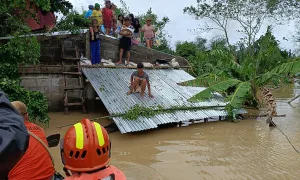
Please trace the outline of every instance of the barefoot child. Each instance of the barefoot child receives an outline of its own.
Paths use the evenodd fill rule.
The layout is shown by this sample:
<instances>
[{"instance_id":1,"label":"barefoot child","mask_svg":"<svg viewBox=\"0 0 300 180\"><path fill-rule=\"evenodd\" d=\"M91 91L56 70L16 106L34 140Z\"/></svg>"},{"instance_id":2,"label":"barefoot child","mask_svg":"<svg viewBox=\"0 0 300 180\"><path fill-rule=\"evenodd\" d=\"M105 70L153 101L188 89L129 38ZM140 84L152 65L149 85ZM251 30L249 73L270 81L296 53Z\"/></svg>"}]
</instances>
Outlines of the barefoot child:
<instances>
[{"instance_id":1,"label":"barefoot child","mask_svg":"<svg viewBox=\"0 0 300 180\"><path fill-rule=\"evenodd\" d=\"M119 46L120 52L120 58L118 64L122 64L122 59L124 50L125 51L127 51L127 60L126 64L129 64L130 59L131 41L133 33L133 29L129 28L130 24L130 22L129 18L126 17L124 20L124 25L123 25L119 34L121 37Z\"/></svg>"}]
</instances>

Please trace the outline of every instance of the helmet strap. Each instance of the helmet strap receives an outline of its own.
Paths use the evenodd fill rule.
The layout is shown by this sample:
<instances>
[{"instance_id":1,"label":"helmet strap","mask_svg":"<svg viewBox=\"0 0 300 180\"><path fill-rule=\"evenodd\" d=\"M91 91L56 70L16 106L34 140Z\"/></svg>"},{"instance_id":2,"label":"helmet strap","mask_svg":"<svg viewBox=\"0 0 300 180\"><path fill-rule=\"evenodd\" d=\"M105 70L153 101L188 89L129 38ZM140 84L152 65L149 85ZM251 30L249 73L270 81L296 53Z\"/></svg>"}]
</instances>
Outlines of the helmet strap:
<instances>
[{"instance_id":1,"label":"helmet strap","mask_svg":"<svg viewBox=\"0 0 300 180\"><path fill-rule=\"evenodd\" d=\"M65 172L66 176L71 176L71 175L68 170L67 168L63 167L63 171Z\"/></svg>"}]
</instances>

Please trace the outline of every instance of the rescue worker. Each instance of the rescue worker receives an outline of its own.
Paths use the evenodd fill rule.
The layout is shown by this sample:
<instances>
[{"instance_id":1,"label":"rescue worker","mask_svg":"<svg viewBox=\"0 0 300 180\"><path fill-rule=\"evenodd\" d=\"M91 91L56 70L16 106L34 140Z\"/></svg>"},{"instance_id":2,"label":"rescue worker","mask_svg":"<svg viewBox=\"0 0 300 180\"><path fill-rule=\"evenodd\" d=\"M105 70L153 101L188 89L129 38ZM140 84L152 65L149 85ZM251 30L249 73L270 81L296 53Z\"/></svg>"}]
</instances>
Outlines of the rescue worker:
<instances>
[{"instance_id":1,"label":"rescue worker","mask_svg":"<svg viewBox=\"0 0 300 180\"><path fill-rule=\"evenodd\" d=\"M8 173L16 164L21 158L27 149L29 140L29 136L25 127L22 116L15 110L7 98L4 92L0 88L0 179L7 179Z\"/></svg>"},{"instance_id":2,"label":"rescue worker","mask_svg":"<svg viewBox=\"0 0 300 180\"><path fill-rule=\"evenodd\" d=\"M111 143L107 132L99 123L90 121L89 119L83 119L82 121L74 125L69 129L60 143L61 151L61 155L62 161L64 165L64 170L67 176L69 176L64 179L69 180L126 180L126 178L122 171L113 166L108 165L110 160L111 154Z\"/></svg>"},{"instance_id":3,"label":"rescue worker","mask_svg":"<svg viewBox=\"0 0 300 180\"><path fill-rule=\"evenodd\" d=\"M39 126L29 121L29 116L27 110L27 108L25 104L19 101L15 101L11 103L19 113L23 116L25 125L30 135L29 144L28 148L24 155L14 168L9 172L8 179L19 180L49 180L54 177L55 172L54 165L51 158L50 154L47 149L48 145L45 133L43 129Z\"/></svg>"}]
</instances>

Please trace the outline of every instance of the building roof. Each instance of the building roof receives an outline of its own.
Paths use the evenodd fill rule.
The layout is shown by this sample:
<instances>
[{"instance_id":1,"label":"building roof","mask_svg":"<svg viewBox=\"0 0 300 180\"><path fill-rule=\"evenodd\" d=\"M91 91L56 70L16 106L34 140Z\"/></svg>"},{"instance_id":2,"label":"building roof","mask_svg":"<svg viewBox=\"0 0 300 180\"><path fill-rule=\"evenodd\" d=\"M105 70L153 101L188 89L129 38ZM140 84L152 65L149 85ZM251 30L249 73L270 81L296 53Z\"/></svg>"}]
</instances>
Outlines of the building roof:
<instances>
[{"instance_id":1,"label":"building roof","mask_svg":"<svg viewBox=\"0 0 300 180\"><path fill-rule=\"evenodd\" d=\"M130 83L130 77L134 69L124 69L116 68L118 69L106 68L83 68L83 72L94 88L104 104L108 111L112 115L127 112L130 108L137 104L145 107L156 106L160 105L166 108L177 106L197 107L202 106L222 106L226 105L221 95L215 95L216 98L208 101L194 103L188 102L188 99L199 92L205 89L201 87L193 87L181 86L176 83L178 83L194 79L192 76L183 70L176 70L172 69L164 70L144 70L150 76L151 91L154 96L153 100L146 95L143 99L139 94L127 95ZM112 118L122 133L126 133L130 132L141 131L158 127L158 125L176 122L180 122L192 120L200 120L204 121L204 118L212 118L226 115L226 111L222 109L218 110L208 109L207 110L187 111L178 111L171 113L158 114L150 118L140 117L136 120L127 120L120 117ZM207 121L214 121L216 120L210 119Z\"/></svg>"}]
</instances>

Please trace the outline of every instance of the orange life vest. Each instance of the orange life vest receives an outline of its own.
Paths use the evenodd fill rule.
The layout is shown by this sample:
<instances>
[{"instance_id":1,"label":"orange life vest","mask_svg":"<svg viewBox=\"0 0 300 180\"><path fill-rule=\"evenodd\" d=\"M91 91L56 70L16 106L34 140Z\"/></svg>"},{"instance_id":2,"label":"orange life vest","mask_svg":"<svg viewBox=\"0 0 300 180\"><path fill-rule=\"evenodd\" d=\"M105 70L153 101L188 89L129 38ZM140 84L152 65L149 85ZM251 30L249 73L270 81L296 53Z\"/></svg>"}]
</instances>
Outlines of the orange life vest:
<instances>
[{"instance_id":1,"label":"orange life vest","mask_svg":"<svg viewBox=\"0 0 300 180\"><path fill-rule=\"evenodd\" d=\"M112 180L126 180L126 178L123 172L116 168L117 167L112 166L108 166L108 167L102 170L89 174L90 173L85 173L75 174L71 176L65 178L65 180L107 180L105 179ZM113 178L108 178L111 177Z\"/></svg>"}]
</instances>

